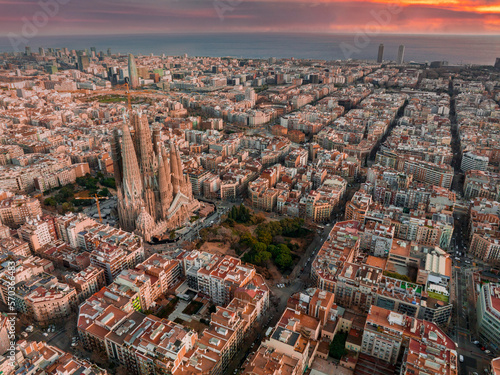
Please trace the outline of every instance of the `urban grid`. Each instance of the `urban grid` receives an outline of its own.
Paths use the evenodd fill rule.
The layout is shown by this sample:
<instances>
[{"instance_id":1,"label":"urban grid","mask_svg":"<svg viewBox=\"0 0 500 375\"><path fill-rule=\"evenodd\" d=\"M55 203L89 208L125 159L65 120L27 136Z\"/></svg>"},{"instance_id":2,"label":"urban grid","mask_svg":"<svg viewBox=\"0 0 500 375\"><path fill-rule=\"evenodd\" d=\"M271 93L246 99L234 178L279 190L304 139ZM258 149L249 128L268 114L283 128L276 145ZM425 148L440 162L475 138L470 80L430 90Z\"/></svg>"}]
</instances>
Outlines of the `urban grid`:
<instances>
[{"instance_id":1,"label":"urban grid","mask_svg":"<svg viewBox=\"0 0 500 375\"><path fill-rule=\"evenodd\" d=\"M426 63L405 62L405 46L401 45L394 60L387 60L382 43L372 60L262 59L123 54L95 49L44 48L0 55L0 311L0 375L224 375L459 375L500 374L500 276L500 58L490 66L453 66L442 60Z\"/></svg>"}]
</instances>

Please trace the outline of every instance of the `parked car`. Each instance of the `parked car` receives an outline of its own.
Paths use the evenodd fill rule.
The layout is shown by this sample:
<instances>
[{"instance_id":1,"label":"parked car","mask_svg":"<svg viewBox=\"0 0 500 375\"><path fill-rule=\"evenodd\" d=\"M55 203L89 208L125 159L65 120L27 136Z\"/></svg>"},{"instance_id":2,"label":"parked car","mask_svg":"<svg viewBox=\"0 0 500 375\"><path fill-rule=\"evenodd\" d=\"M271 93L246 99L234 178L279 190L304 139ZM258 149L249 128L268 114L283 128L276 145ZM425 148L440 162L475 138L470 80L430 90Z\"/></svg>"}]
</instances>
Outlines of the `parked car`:
<instances>
[{"instance_id":1,"label":"parked car","mask_svg":"<svg viewBox=\"0 0 500 375\"><path fill-rule=\"evenodd\" d=\"M33 332L34 328L31 324L30 326L27 327L25 331L30 333Z\"/></svg>"}]
</instances>

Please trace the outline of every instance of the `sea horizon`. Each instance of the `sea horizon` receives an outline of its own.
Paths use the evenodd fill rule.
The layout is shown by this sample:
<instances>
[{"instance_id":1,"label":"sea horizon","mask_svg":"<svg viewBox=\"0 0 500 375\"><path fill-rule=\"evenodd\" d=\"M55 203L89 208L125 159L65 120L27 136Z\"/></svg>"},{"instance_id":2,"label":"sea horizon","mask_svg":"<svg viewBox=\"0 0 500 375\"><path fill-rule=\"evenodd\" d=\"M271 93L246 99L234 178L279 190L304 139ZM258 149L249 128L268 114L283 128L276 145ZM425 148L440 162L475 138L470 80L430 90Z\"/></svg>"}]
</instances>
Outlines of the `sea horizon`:
<instances>
[{"instance_id":1,"label":"sea horizon","mask_svg":"<svg viewBox=\"0 0 500 375\"><path fill-rule=\"evenodd\" d=\"M421 63L435 61L446 61L451 65L494 65L496 57L500 57L500 35L460 35L442 34L438 35L418 34L389 34L369 35L353 33L256 33L157 33L89 35L39 36L32 37L27 44L36 53L39 47L49 48L88 49L95 46L97 51L106 51L110 47L113 53L144 55L148 54L175 56L187 54L191 56L227 57L263 59L272 57L320 60L376 60L379 44L385 44L384 61L396 61L399 45L405 45L405 62L414 62ZM14 52L8 37L3 35L0 39L0 52Z\"/></svg>"}]
</instances>

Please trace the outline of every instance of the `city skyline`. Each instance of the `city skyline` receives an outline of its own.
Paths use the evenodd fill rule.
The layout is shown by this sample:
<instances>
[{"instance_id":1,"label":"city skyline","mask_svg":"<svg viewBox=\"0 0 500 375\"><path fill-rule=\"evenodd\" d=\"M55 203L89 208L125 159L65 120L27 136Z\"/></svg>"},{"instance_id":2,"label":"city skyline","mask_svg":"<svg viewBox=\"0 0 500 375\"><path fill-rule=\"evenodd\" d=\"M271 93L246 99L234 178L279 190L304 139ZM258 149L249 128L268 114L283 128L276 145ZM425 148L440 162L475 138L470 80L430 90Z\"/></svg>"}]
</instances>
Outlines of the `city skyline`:
<instances>
[{"instance_id":1,"label":"city skyline","mask_svg":"<svg viewBox=\"0 0 500 375\"><path fill-rule=\"evenodd\" d=\"M427 0L394 2L381 0L351 2L332 0L305 1L301 0L237 1L216 0L209 2L199 0L169 1L148 0L143 2L131 0L117 4L113 1L103 1L89 0L84 3L64 0L19 1L1 0L3 11L0 35L7 36L12 33L26 36L26 24L33 23L36 35L78 35L162 33L268 32L351 33L365 30L373 34L497 34L500 30L500 6L489 0L458 2L453 0L432 2Z\"/></svg>"}]
</instances>

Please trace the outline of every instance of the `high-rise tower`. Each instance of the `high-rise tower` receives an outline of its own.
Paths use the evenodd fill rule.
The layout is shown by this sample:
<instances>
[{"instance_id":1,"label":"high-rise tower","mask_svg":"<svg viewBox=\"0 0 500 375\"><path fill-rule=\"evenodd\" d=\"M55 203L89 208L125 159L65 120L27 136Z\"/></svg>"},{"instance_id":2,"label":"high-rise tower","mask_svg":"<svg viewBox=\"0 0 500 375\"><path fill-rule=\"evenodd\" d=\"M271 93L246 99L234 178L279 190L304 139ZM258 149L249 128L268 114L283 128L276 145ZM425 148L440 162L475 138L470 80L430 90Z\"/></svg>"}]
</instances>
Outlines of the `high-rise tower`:
<instances>
[{"instance_id":1,"label":"high-rise tower","mask_svg":"<svg viewBox=\"0 0 500 375\"><path fill-rule=\"evenodd\" d=\"M139 80L137 68L134 56L135 55L129 54L128 63L129 80L129 84L131 88L135 88L139 87Z\"/></svg>"},{"instance_id":2,"label":"high-rise tower","mask_svg":"<svg viewBox=\"0 0 500 375\"><path fill-rule=\"evenodd\" d=\"M382 63L383 62L384 50L384 44L380 44L379 47L378 52L378 56L377 61L378 63Z\"/></svg>"},{"instance_id":3,"label":"high-rise tower","mask_svg":"<svg viewBox=\"0 0 500 375\"><path fill-rule=\"evenodd\" d=\"M500 58L497 58L494 66L496 68L494 69L500 70Z\"/></svg>"},{"instance_id":4,"label":"high-rise tower","mask_svg":"<svg viewBox=\"0 0 500 375\"><path fill-rule=\"evenodd\" d=\"M404 62L405 47L404 45L400 45L398 51L397 64L403 64Z\"/></svg>"}]
</instances>

